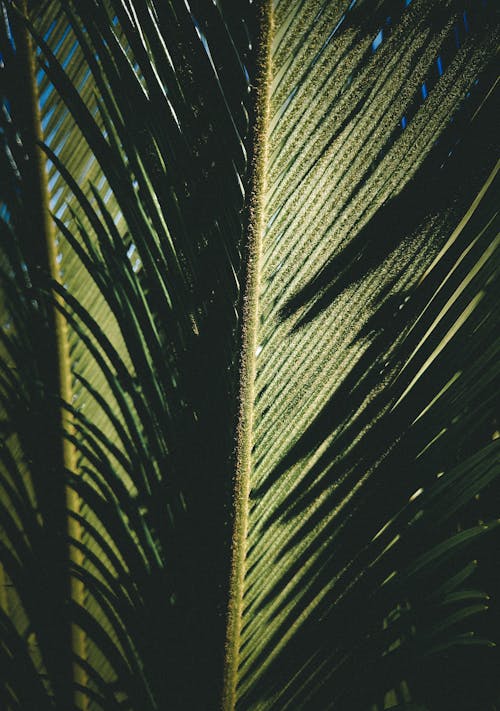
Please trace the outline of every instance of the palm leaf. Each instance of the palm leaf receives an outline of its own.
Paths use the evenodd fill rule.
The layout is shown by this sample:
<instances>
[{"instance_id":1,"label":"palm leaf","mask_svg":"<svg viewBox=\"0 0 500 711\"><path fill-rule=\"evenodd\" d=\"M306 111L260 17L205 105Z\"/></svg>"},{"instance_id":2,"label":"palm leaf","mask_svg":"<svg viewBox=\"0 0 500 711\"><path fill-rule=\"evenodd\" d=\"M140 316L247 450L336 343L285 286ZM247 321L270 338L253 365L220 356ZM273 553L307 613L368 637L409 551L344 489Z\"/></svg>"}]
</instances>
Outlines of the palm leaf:
<instances>
[{"instance_id":1,"label":"palm leaf","mask_svg":"<svg viewBox=\"0 0 500 711\"><path fill-rule=\"evenodd\" d=\"M492 613L486 611L495 588L491 575L498 512L490 503L499 487L494 393L498 386L496 293L498 272L493 59L499 30L492 5L426 2L322 3L315 0L253 4L60 0L35 5L26 19L6 5L1 48L5 69L2 175L2 312L10 325L2 338L1 560L10 581L2 625L3 695L7 708L69 708L72 689L76 705L93 709L218 708L221 692L225 708L448 708L495 707ZM20 43L9 39L12 26L20 39L29 31L38 47L40 108L56 237L38 237L28 205L35 152L23 100L14 100ZM63 418L65 449L51 463L41 426L49 429L61 452ZM71 391L63 391L53 372L69 366ZM39 270L49 241L58 264ZM77 650L69 638L70 624L85 641ZM41 334L50 334L51 353L40 352ZM67 343L67 358L54 350L58 339ZM60 632L54 636L50 621L60 614ZM458 669L462 680L452 692L450 680ZM476 688L485 668L489 679Z\"/></svg>"},{"instance_id":2,"label":"palm leaf","mask_svg":"<svg viewBox=\"0 0 500 711\"><path fill-rule=\"evenodd\" d=\"M233 245L241 231L239 173L245 169L245 150L238 132L245 129L244 101L248 101L247 83L236 48L230 40L220 10L207 10L199 22L217 21L215 33L229 38L217 50L239 60L224 72L239 92L232 95L233 112L218 112L218 131L204 114L195 122L191 109L216 93L224 98L221 83L198 36L194 18L185 6L175 18L174 8L161 10L162 17L148 17L148 7L135 8L144 24L173 33L172 18L186 33L185 47L171 43L178 62L175 70L163 61L160 75L153 65L133 65L126 54L134 47L136 59L151 62L140 45L138 17L133 23L121 5L100 10L100 27L90 4L76 12L69 5L55 26L53 4L30 27L43 50L49 84L42 82L42 120L51 139L49 180L56 195L62 182L67 213L53 202L59 229L59 251L65 289L53 284L64 303L54 303L67 317L74 374L75 435L67 435L80 454L79 477L68 480L81 499L82 542L73 542L86 553L84 567L72 565L72 574L86 584L85 610L75 608L72 615L87 637L87 660L119 697L124 695L135 708L161 707L197 692L188 686L192 665L199 666L187 627L197 630L199 660L207 658L206 644L219 650L203 672L208 705L216 692L224 630L222 587L227 558L218 557L229 493L232 419L230 392L235 375L233 362L236 330L234 305L237 298L238 247ZM104 171L101 184L79 187L76 167L89 162L84 156L97 155ZM89 111L78 95L85 55L93 71L90 92L100 89L101 99ZM193 556L196 533L208 499L220 516L206 526L197 561ZM133 228L135 253L140 255L140 271L129 259L131 237L114 226L119 213ZM121 114L138 115L138 101L142 101L141 125L125 139ZM204 144L209 141L212 151L225 145L228 159L215 168ZM178 671L164 677L164 658L158 653L167 639L167 653ZM211 361L216 365L209 394L200 387ZM212 172L220 189L229 180L233 198L214 193ZM203 462L204 484L193 489L193 473ZM196 194L200 212L180 211L179 205L191 201ZM67 108L56 108L55 91L65 92ZM169 58L164 43L147 49ZM94 674L89 681L97 694L110 695L95 685L100 679ZM108 207L106 182L114 188L114 202ZM201 88L191 86L193 66ZM188 75L183 86L176 87L178 74ZM184 316L172 319L173 308L180 308ZM121 24L114 34L113 11ZM108 47L113 48L117 56L110 62ZM99 561L112 570L107 577ZM78 49L70 38L80 36ZM165 181L165 161L171 178ZM88 149L74 148L87 141ZM206 435L216 429L217 439ZM169 97L163 86L168 78Z\"/></svg>"},{"instance_id":3,"label":"palm leaf","mask_svg":"<svg viewBox=\"0 0 500 711\"><path fill-rule=\"evenodd\" d=\"M486 444L494 431L492 385L497 376L480 333L491 343L496 324L491 301L496 270L492 162L492 107L488 16L476 14L461 48L453 40L457 32L466 33L452 7L440 16L430 4L379 4L374 18L358 6L347 12L333 2L315 14L278 4L269 131L269 163L260 293L253 462L251 474L245 582L241 591L245 623L240 637L236 697L241 708L363 708L411 676L423 643L426 611L420 629L414 624L421 593L437 584L447 568L440 556L431 577L424 556L418 578L407 578L406 566L424 550L455 551L452 525L431 526L438 509L453 514L493 480L496 445L472 482L471 466L460 468L464 497L434 500L437 474L454 478L454 465ZM410 610L405 625L383 631L401 608Z\"/></svg>"}]
</instances>

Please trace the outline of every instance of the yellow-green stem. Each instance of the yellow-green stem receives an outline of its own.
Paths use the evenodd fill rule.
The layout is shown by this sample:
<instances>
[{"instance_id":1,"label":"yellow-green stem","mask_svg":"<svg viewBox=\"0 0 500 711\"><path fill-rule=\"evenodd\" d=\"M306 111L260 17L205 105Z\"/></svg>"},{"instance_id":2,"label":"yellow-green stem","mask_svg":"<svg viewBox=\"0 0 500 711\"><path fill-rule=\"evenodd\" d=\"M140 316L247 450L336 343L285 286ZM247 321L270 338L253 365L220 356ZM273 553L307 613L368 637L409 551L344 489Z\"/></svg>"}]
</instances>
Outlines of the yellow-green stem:
<instances>
[{"instance_id":1,"label":"yellow-green stem","mask_svg":"<svg viewBox=\"0 0 500 711\"><path fill-rule=\"evenodd\" d=\"M261 35L257 69L256 109L252 174L252 188L250 198L246 275L243 304L238 425L237 430L235 483L234 490L234 523L232 539L232 554L227 621L224 677L222 704L224 711L231 711L235 708L238 672L248 523L248 508L252 460L254 393L259 312L259 304L261 245L265 224L266 171L268 148L269 113L271 76L272 0L263 0L260 10Z\"/></svg>"},{"instance_id":2,"label":"yellow-green stem","mask_svg":"<svg viewBox=\"0 0 500 711\"><path fill-rule=\"evenodd\" d=\"M56 236L49 203L50 197L48 184L45 153L35 144L43 140L36 73L35 52L32 39L27 29L23 25L18 34L18 56L22 65L20 68L26 82L27 112L26 127L31 139L32 159L35 170L33 182L33 199L37 201L38 226L40 231L40 251L45 266L54 280L60 281L60 273L57 257ZM59 310L54 308L54 322L58 364L58 383L62 401L70 403L72 396L72 387L67 324ZM80 627L72 624L71 637L73 653L82 659L86 658L86 647L85 636ZM75 447L65 438L61 443L63 464L66 470L75 471L77 467ZM80 605L84 605L84 588L82 582L72 576L70 593L73 600ZM66 504L69 512L79 513L80 503L77 495L69 486L66 490ZM81 541L81 526L73 517L68 516L68 533L71 539ZM73 681L77 686L85 687L87 683L87 675L79 665L73 663ZM83 555L80 549L70 545L68 555L71 562L79 566L83 564ZM85 710L88 705L86 695L76 690L75 695L75 707ZM62 407L60 411L61 425L66 431L71 430L71 422ZM22 15L28 15L26 0L21 0L18 6Z\"/></svg>"}]
</instances>

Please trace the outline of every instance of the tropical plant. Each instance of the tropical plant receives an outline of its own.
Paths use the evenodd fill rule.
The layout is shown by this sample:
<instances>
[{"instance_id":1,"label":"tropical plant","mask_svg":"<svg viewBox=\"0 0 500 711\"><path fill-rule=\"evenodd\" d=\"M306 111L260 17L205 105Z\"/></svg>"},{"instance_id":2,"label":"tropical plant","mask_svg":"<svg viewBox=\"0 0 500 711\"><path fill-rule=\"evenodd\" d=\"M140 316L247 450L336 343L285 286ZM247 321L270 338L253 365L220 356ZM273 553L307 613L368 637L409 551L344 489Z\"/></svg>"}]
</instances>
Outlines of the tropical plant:
<instances>
[{"instance_id":1,"label":"tropical plant","mask_svg":"<svg viewBox=\"0 0 500 711\"><path fill-rule=\"evenodd\" d=\"M500 30L495 3L466 0L261 0L51 0L30 3L1 0L0 253L2 335L0 343L0 706L12 710L292 709L356 711L385 708L486 711L498 708L498 580L494 558L498 541L498 229L495 53Z\"/></svg>"}]
</instances>

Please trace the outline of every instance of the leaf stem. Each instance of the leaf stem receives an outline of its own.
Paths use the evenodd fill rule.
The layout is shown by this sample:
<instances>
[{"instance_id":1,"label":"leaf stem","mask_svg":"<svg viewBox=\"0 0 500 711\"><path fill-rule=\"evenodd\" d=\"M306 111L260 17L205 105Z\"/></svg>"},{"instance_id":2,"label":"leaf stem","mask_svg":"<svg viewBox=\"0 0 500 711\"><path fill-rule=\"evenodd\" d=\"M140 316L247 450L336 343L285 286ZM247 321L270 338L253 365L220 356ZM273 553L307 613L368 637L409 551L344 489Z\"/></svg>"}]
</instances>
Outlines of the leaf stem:
<instances>
[{"instance_id":1,"label":"leaf stem","mask_svg":"<svg viewBox=\"0 0 500 711\"><path fill-rule=\"evenodd\" d=\"M239 658L248 522L248 508L252 462L254 393L259 312L259 295L261 275L261 246L265 223L266 169L268 157L268 143L271 76L271 52L273 21L272 0L263 0L260 9L260 24L261 30L257 64L256 108L248 228L246 276L243 300L238 423L236 437L236 458L234 493L234 519L232 539L232 552L227 619L225 659L222 705L224 711L231 711L235 708Z\"/></svg>"},{"instance_id":2,"label":"leaf stem","mask_svg":"<svg viewBox=\"0 0 500 711\"><path fill-rule=\"evenodd\" d=\"M20 17L17 22L17 52L21 77L25 88L22 117L24 134L32 168L29 174L29 187L32 197L31 209L33 220L39 231L39 239L33 241L33 261L41 283L35 286L46 287L45 278L60 281L61 277L58 263L55 230L49 203L50 197L45 154L38 145L43 141L38 91L35 51L30 32ZM50 327L54 339L53 349L57 356L57 363L53 366L55 380L61 400L70 404L72 396L72 381L67 322L58 309L52 308L48 314L51 320ZM76 471L77 467L75 446L61 433L71 431L72 426L65 409L59 406L57 415L61 434L59 454L61 471ZM82 659L86 658L86 646L84 631L72 623L71 628L72 653ZM84 606L84 584L72 576L70 582L70 597L77 605ZM68 512L80 513L80 503L76 492L67 486L64 493ZM81 526L74 517L67 515L67 532L70 539L81 541ZM73 681L76 687L86 687L87 675L78 664L73 663ZM83 553L71 544L68 551L69 560L80 567L83 563ZM74 701L76 707L85 711L88 705L87 695L75 690ZM28 17L27 0L21 0L18 6L21 16Z\"/></svg>"}]
</instances>

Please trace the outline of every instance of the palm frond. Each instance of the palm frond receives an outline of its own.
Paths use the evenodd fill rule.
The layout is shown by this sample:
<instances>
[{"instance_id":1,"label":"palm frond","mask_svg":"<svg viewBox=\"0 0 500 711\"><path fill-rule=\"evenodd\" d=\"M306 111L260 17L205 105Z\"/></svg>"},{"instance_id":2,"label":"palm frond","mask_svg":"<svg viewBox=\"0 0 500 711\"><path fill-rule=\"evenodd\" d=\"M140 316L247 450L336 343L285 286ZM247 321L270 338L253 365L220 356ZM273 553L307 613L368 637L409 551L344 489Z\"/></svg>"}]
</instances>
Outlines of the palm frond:
<instances>
[{"instance_id":1,"label":"palm frond","mask_svg":"<svg viewBox=\"0 0 500 711\"><path fill-rule=\"evenodd\" d=\"M1 226L0 457L0 558L6 577L2 605L0 647L4 669L0 697L7 709L216 709L222 699L226 709L470 709L494 709L496 650L494 552L498 542L498 426L496 416L498 380L498 229L494 59L500 26L492 3L416 0L259 2L117 0L52 0L30 4L28 15L2 2ZM43 142L55 239L37 229L49 216L41 195L30 201L39 154L28 123L36 113L18 88L20 41L29 35L35 40ZM70 388L61 387L61 340L69 352ZM47 248L58 257L47 267Z\"/></svg>"},{"instance_id":2,"label":"palm frond","mask_svg":"<svg viewBox=\"0 0 500 711\"><path fill-rule=\"evenodd\" d=\"M497 38L492 11L449 4L439 12L432 3L380 3L369 13L363 4L278 3L275 12L267 200L260 292L254 439L237 693L239 708L365 708L410 692L434 708L465 708L477 686L467 688L466 698L440 693L414 670L424 654L434 654L451 669L450 648L478 641L464 634L482 624L468 617L486 607L458 597L449 620L440 625L440 599L428 603L425 598L477 555L479 537L497 525L474 526L472 500L493 486L498 448L493 436L497 379L495 333L498 325L493 306L498 264L496 233L494 128L495 88L491 63ZM489 659L476 649L460 659ZM477 685L477 667L468 682Z\"/></svg>"},{"instance_id":3,"label":"palm frond","mask_svg":"<svg viewBox=\"0 0 500 711\"><path fill-rule=\"evenodd\" d=\"M119 702L134 708L181 707L200 692L192 683L196 668L209 707L214 703L222 672L227 549L223 541L229 513L234 406L232 394L237 378L237 326L243 195L246 165L245 137L252 100L248 85L252 59L248 33L227 31L232 13L215 6L188 8L183 2L153 9L149 3L117 4L113 5L50 3L27 26L40 47L42 124L45 131L52 205L58 227L60 281L51 284L58 297L53 304L67 319L73 372L73 402L65 404L75 421L66 438L79 452L78 472L67 472L68 487L81 499L81 514L71 515L82 526L82 538L70 542L85 555L82 565L71 563L70 574L85 585L85 605L71 604L71 619L86 635L86 658L77 661L89 674L91 704ZM244 13L251 37L252 8ZM217 37L217 48L210 49L211 36Z\"/></svg>"}]
</instances>

